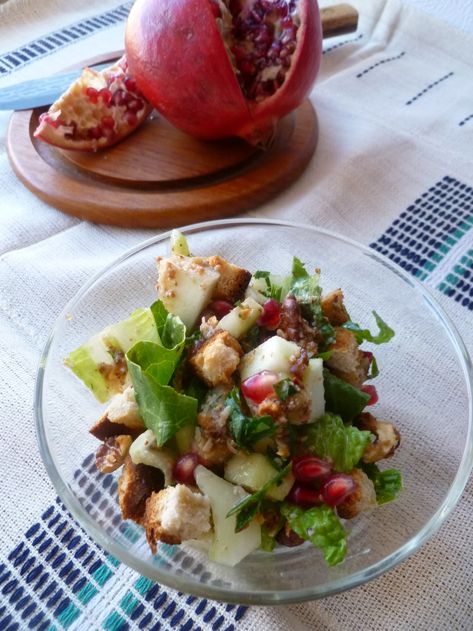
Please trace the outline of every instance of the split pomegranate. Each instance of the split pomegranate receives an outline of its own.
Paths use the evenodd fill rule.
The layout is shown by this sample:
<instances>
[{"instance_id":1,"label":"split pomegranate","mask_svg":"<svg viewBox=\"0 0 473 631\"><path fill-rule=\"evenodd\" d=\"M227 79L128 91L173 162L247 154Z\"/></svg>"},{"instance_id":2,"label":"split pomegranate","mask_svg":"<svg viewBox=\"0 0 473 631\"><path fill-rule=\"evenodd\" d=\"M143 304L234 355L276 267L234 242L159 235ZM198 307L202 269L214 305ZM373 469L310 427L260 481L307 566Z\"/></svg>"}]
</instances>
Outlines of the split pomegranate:
<instances>
[{"instance_id":1,"label":"split pomegranate","mask_svg":"<svg viewBox=\"0 0 473 631\"><path fill-rule=\"evenodd\" d=\"M138 0L132 8L127 25L125 45L131 73L145 96L173 125L194 136L206 139L238 136L254 144L267 144L273 136L278 120L299 106L312 87L320 65L322 36L317 0L178 0Z\"/></svg>"},{"instance_id":2,"label":"split pomegranate","mask_svg":"<svg viewBox=\"0 0 473 631\"><path fill-rule=\"evenodd\" d=\"M279 380L278 375L272 371L264 370L250 377L241 383L241 390L245 398L249 399L255 403L259 404L269 396L275 394L274 386Z\"/></svg>"},{"instance_id":3,"label":"split pomegranate","mask_svg":"<svg viewBox=\"0 0 473 631\"><path fill-rule=\"evenodd\" d=\"M34 136L60 148L90 151L105 148L117 142L130 134L147 118L152 108L138 88L135 81L129 74L126 60L123 56L116 64L97 73L91 69L85 68L82 74L70 87L50 108L47 113L42 114Z\"/></svg>"}]
</instances>

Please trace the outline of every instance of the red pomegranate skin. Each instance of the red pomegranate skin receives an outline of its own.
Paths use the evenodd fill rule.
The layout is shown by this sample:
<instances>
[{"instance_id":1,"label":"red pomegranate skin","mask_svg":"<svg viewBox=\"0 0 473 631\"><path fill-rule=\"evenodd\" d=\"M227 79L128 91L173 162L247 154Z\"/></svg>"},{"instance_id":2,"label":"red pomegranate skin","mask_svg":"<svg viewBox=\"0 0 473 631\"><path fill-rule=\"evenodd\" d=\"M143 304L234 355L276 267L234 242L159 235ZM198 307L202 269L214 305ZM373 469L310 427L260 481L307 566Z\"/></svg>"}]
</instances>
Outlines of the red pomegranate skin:
<instances>
[{"instance_id":1,"label":"red pomegranate skin","mask_svg":"<svg viewBox=\"0 0 473 631\"><path fill-rule=\"evenodd\" d=\"M301 21L297 34L297 46L292 56L291 66L283 84L274 94L259 102L245 99L226 50L209 0L137 0L130 13L126 29L125 46L130 72L135 79L139 88L156 109L172 124L186 133L202 139L214 139L239 136L255 144L262 142L270 136L278 120L299 106L311 89L319 68L321 56L322 36L318 6L315 0L300 0L298 13Z\"/></svg>"}]
</instances>

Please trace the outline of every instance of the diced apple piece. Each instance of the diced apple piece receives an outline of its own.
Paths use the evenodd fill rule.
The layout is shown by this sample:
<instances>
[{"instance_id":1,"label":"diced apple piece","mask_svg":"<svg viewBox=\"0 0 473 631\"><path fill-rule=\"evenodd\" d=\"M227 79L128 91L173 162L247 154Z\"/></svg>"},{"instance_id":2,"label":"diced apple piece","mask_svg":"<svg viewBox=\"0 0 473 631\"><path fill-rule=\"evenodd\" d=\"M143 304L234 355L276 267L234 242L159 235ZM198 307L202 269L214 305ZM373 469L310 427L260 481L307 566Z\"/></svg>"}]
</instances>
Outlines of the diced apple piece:
<instances>
[{"instance_id":1,"label":"diced apple piece","mask_svg":"<svg viewBox=\"0 0 473 631\"><path fill-rule=\"evenodd\" d=\"M269 299L259 291L252 286L248 286L245 292L245 298L250 298L252 299L259 304L262 305Z\"/></svg>"},{"instance_id":2,"label":"diced apple piece","mask_svg":"<svg viewBox=\"0 0 473 631\"><path fill-rule=\"evenodd\" d=\"M235 533L236 521L236 516L226 517L231 508L248 495L242 488L229 483L199 464L195 470L196 482L201 492L209 498L212 512L214 527L214 536L209 552L209 559L227 566L233 567L249 554L261 546L261 528L255 520L251 521L249 525L241 532Z\"/></svg>"},{"instance_id":3,"label":"diced apple piece","mask_svg":"<svg viewBox=\"0 0 473 631\"><path fill-rule=\"evenodd\" d=\"M291 358L297 358L300 354L300 349L297 344L278 336L273 336L257 347L242 357L240 364L240 373L242 381L264 370L272 371L280 374L281 378L290 376Z\"/></svg>"},{"instance_id":4,"label":"diced apple piece","mask_svg":"<svg viewBox=\"0 0 473 631\"><path fill-rule=\"evenodd\" d=\"M115 382L110 383L106 376L114 367L114 361L104 344L100 334L98 334L89 339L85 344L70 353L65 360L65 363L72 371L92 392L97 399L103 403L120 390ZM108 370L102 370L105 366Z\"/></svg>"},{"instance_id":5,"label":"diced apple piece","mask_svg":"<svg viewBox=\"0 0 473 631\"><path fill-rule=\"evenodd\" d=\"M179 255L174 255L170 257L158 259L158 286L159 296L164 305L169 312L180 317L188 330L194 326L200 313L209 302L220 275L215 270L200 259Z\"/></svg>"},{"instance_id":6,"label":"diced apple piece","mask_svg":"<svg viewBox=\"0 0 473 631\"><path fill-rule=\"evenodd\" d=\"M173 229L170 236L171 248L171 253L175 255L190 256L190 252L187 241L186 237L177 229Z\"/></svg>"},{"instance_id":7,"label":"diced apple piece","mask_svg":"<svg viewBox=\"0 0 473 631\"><path fill-rule=\"evenodd\" d=\"M311 400L311 408L310 423L321 417L325 412L324 386L323 375L323 360L320 358L314 358L309 360L309 364L305 370L303 377L303 384Z\"/></svg>"},{"instance_id":8,"label":"diced apple piece","mask_svg":"<svg viewBox=\"0 0 473 631\"><path fill-rule=\"evenodd\" d=\"M164 475L164 485L167 486L172 483L172 467L174 462L174 458L172 453L169 449L157 447L155 436L152 430L147 430L137 437L130 447L129 454L134 464L143 464L160 469Z\"/></svg>"},{"instance_id":9,"label":"diced apple piece","mask_svg":"<svg viewBox=\"0 0 473 631\"><path fill-rule=\"evenodd\" d=\"M191 451L193 441L195 432L195 425L186 425L176 432L175 437L176 444L180 455L183 455Z\"/></svg>"},{"instance_id":10,"label":"diced apple piece","mask_svg":"<svg viewBox=\"0 0 473 631\"><path fill-rule=\"evenodd\" d=\"M259 489L277 475L278 471L268 460L263 454L257 453L245 454L241 453L234 456L226 463L224 474L225 479L234 484L241 485L253 493ZM282 501L288 494L294 482L294 477L291 471L278 485L275 485L268 490L265 497L277 501Z\"/></svg>"},{"instance_id":11,"label":"diced apple piece","mask_svg":"<svg viewBox=\"0 0 473 631\"><path fill-rule=\"evenodd\" d=\"M261 306L256 301L251 298L246 298L242 303L233 309L218 322L217 328L228 331L231 335L237 339L244 337L251 328L255 324L263 310Z\"/></svg>"}]
</instances>

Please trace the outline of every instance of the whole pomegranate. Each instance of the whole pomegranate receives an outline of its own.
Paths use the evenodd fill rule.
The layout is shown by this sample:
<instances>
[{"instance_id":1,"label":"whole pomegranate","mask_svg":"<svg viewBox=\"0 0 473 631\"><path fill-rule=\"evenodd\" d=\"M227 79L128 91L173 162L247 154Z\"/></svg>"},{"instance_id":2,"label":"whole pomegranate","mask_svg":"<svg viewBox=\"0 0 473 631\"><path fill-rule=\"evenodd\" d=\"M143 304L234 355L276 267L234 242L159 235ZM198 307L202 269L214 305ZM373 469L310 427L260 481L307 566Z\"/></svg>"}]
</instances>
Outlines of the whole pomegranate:
<instances>
[{"instance_id":1,"label":"whole pomegranate","mask_svg":"<svg viewBox=\"0 0 473 631\"><path fill-rule=\"evenodd\" d=\"M310 90L318 72L321 56L322 34L317 0L137 0L129 16L125 40L126 54L131 74L147 99L174 125L190 135L205 139L239 136L253 144L266 144L273 137L277 121L299 106Z\"/></svg>"},{"instance_id":2,"label":"whole pomegranate","mask_svg":"<svg viewBox=\"0 0 473 631\"><path fill-rule=\"evenodd\" d=\"M144 121L153 109L140 92L133 78L129 75L126 59L123 57L113 65L99 72L85 68L81 75L56 102L52 104L48 111L42 114L33 136L60 148L87 151L94 151L111 146L130 134Z\"/></svg>"}]
</instances>

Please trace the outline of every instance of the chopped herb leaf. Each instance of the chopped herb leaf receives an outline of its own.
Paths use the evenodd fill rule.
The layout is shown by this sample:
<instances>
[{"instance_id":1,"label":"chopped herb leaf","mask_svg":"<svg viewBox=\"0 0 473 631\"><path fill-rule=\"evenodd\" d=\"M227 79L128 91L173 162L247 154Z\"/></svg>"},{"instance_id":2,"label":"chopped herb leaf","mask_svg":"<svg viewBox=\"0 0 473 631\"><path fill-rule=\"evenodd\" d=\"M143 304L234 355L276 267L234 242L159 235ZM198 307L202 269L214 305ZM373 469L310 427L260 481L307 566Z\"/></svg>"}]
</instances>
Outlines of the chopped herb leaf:
<instances>
[{"instance_id":1,"label":"chopped herb leaf","mask_svg":"<svg viewBox=\"0 0 473 631\"><path fill-rule=\"evenodd\" d=\"M281 401L285 401L288 397L296 393L297 391L293 381L289 378L285 378L274 385L274 389L277 395Z\"/></svg>"},{"instance_id":2,"label":"chopped herb leaf","mask_svg":"<svg viewBox=\"0 0 473 631\"><path fill-rule=\"evenodd\" d=\"M249 449L251 445L265 437L273 435L276 429L274 422L271 416L252 417L243 413L242 406L241 395L238 388L234 387L227 396L225 404L231 409L229 425L230 431L236 444L239 449Z\"/></svg>"},{"instance_id":3,"label":"chopped herb leaf","mask_svg":"<svg viewBox=\"0 0 473 631\"><path fill-rule=\"evenodd\" d=\"M394 337L395 333L393 329L389 327L375 311L372 311L374 318L379 329L378 333L374 335L367 329L363 329L357 324L351 321L346 322L342 326L354 333L358 343L360 344L365 341L378 345L389 342Z\"/></svg>"}]
</instances>

